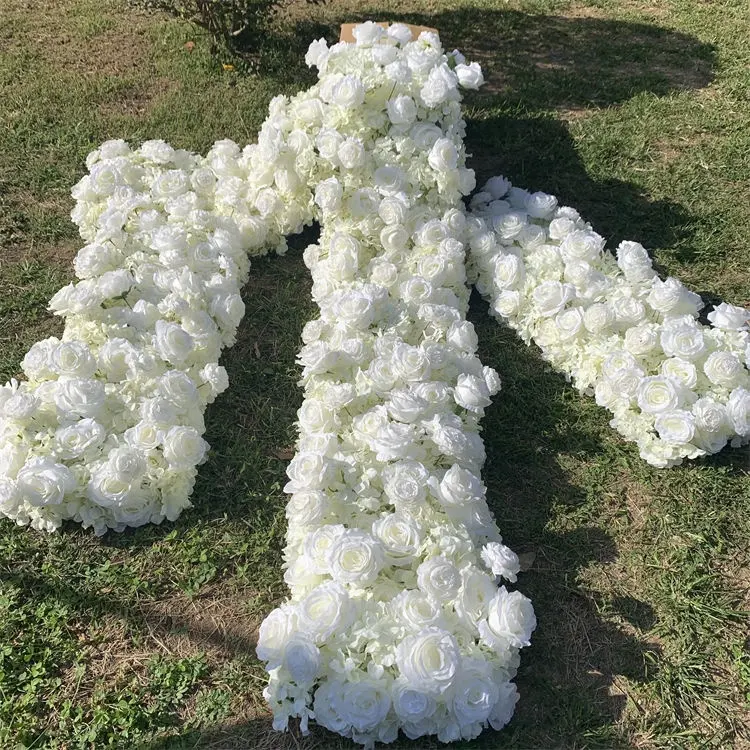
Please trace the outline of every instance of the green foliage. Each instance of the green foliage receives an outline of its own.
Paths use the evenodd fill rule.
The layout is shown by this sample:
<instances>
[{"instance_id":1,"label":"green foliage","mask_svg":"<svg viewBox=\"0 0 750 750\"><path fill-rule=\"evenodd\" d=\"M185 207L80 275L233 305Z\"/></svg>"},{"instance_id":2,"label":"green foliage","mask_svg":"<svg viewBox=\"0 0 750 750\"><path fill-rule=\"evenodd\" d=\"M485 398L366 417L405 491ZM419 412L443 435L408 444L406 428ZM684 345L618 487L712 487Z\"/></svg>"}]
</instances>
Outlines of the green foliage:
<instances>
[{"instance_id":1,"label":"green foliage","mask_svg":"<svg viewBox=\"0 0 750 750\"><path fill-rule=\"evenodd\" d=\"M216 52L222 51L232 53L253 64L257 64L260 51L269 34L272 33L274 14L290 0L129 0L131 5L149 10L165 12L196 25L208 32L213 41L212 49ZM320 4L325 0L304 0L310 4Z\"/></svg>"}]
</instances>

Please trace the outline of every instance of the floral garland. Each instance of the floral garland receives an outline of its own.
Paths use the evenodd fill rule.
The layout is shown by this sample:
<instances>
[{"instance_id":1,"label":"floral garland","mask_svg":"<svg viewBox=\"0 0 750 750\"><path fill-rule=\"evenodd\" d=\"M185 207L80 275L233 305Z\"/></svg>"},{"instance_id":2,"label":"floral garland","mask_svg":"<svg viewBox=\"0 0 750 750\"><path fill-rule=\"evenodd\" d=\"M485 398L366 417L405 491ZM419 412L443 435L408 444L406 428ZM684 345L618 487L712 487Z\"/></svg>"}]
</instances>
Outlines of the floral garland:
<instances>
[{"instance_id":1,"label":"floral garland","mask_svg":"<svg viewBox=\"0 0 750 750\"><path fill-rule=\"evenodd\" d=\"M217 363L222 348L231 345L245 308L238 292L248 277L248 254L264 253L269 245L284 251L282 235L300 229L294 203L281 216L265 210L261 200L247 201L247 173L258 173L262 158L252 146L243 152L232 142L218 142L205 159L152 140L134 152L122 141L109 141L87 158L90 172L72 191L77 203L71 215L87 244L78 253L74 266L79 281L62 288L50 302L50 310L66 319L62 340L52 337L34 344L21 362L27 381L13 381L0 388L0 515L51 532L69 518L100 533L175 518L189 503L197 471L209 447L203 439L205 407L228 386L227 372Z\"/></svg>"},{"instance_id":2,"label":"floral garland","mask_svg":"<svg viewBox=\"0 0 750 750\"><path fill-rule=\"evenodd\" d=\"M478 290L489 302L492 314L506 321L527 343L535 341L546 360L613 414L610 424L628 440L637 443L642 459L660 468L721 450L729 441L734 447L750 442L750 311L723 303L708 313L709 327L696 320L704 302L674 278L660 280L645 249L636 242L621 242L614 256L604 248L605 242L572 208L560 207L554 195L523 191L501 177L493 177L471 200L470 261Z\"/></svg>"},{"instance_id":3,"label":"floral garland","mask_svg":"<svg viewBox=\"0 0 750 750\"><path fill-rule=\"evenodd\" d=\"M407 27L366 24L355 29L356 45L312 43L307 60L319 68L319 83L290 101L277 98L258 142L278 144L278 160L296 159L295 175L308 173L323 234L305 253L321 317L305 325L299 361L303 365L304 403L300 409L298 450L289 467L285 577L292 596L261 624L257 651L271 675L265 695L274 710L274 727L284 730L290 717L300 717L305 730L309 719L367 746L395 740L400 729L411 739L435 733L441 741L474 738L489 724L498 730L510 720L517 699L514 678L520 648L527 645L536 620L529 599L496 583L497 575L515 582L519 559L503 544L488 508L479 474L485 455L477 424L500 383L496 373L479 362L474 327L465 320L468 292L465 282L463 234L466 224L459 198L473 188L473 173L466 169L458 84L478 86L482 73L455 54L446 57L435 34L424 33L414 42Z\"/></svg>"}]
</instances>

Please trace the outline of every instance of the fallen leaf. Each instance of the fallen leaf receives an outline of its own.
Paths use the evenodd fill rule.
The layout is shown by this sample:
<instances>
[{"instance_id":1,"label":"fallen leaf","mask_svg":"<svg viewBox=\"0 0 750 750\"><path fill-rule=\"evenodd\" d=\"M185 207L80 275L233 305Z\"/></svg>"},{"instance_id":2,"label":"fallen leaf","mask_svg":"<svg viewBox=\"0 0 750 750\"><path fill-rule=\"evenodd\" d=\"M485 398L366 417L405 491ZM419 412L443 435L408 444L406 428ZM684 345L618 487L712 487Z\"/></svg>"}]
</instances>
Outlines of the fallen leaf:
<instances>
[{"instance_id":1,"label":"fallen leaf","mask_svg":"<svg viewBox=\"0 0 750 750\"><path fill-rule=\"evenodd\" d=\"M261 355L257 341L253 343L253 350L255 355L257 359L261 359Z\"/></svg>"},{"instance_id":2,"label":"fallen leaf","mask_svg":"<svg viewBox=\"0 0 750 750\"><path fill-rule=\"evenodd\" d=\"M184 47L188 52L192 52L195 47L196 46L194 41L189 41L185 43Z\"/></svg>"},{"instance_id":3,"label":"fallen leaf","mask_svg":"<svg viewBox=\"0 0 750 750\"><path fill-rule=\"evenodd\" d=\"M294 449L290 447L286 447L277 450L274 454L279 460L286 461L290 460L294 457L295 453Z\"/></svg>"},{"instance_id":4,"label":"fallen leaf","mask_svg":"<svg viewBox=\"0 0 750 750\"><path fill-rule=\"evenodd\" d=\"M235 69L234 65L230 64L222 64L222 67L224 71L230 72L235 70Z\"/></svg>"}]
</instances>

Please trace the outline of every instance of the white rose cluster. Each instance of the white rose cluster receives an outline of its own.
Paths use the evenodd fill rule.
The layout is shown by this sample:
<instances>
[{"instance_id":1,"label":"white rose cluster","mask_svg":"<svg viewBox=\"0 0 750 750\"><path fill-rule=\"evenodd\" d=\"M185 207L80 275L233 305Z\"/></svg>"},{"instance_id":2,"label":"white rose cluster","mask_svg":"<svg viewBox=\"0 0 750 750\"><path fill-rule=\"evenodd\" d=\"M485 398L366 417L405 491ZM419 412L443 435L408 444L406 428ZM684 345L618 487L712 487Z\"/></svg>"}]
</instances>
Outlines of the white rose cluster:
<instances>
[{"instance_id":1,"label":"white rose cluster","mask_svg":"<svg viewBox=\"0 0 750 750\"><path fill-rule=\"evenodd\" d=\"M472 197L468 221L470 272L480 293L489 301L491 313L507 322L528 343L534 340L548 361L614 415L610 424L628 440L637 443L641 457L654 466L665 467L721 450L729 441L734 447L750 442L750 310L723 303L708 313L709 326L697 320L703 301L675 278L659 279L646 250L636 242L622 242L614 255L605 249L605 242L572 208L559 206L555 196L521 190L502 177L494 177Z\"/></svg>"},{"instance_id":2,"label":"white rose cluster","mask_svg":"<svg viewBox=\"0 0 750 750\"><path fill-rule=\"evenodd\" d=\"M411 739L433 734L445 742L476 737L487 725L499 729L511 719L518 695L512 680L536 622L530 600L498 581L515 582L519 559L503 544L487 504L480 473L485 456L478 423L500 384L497 374L478 360L476 333L465 317L468 305L463 238L466 220L460 199L473 189L473 173L466 169L458 83L480 84L481 72L442 50L436 34L424 33L414 41L407 27L397 24L385 29L370 23L355 28L356 44L313 43L306 59L320 70L318 84L290 100L276 99L261 132L262 140L277 143L279 160L291 150L310 167L300 175L314 194L314 214L323 227L318 242L304 251L320 316L305 326L299 361L303 368L304 402L298 413L298 450L289 465L285 577L292 595L261 624L257 650L271 677L264 693L274 712L274 727L285 730L290 717L300 717L304 730L310 719L365 746L394 741L400 730Z\"/></svg>"},{"instance_id":3,"label":"white rose cluster","mask_svg":"<svg viewBox=\"0 0 750 750\"><path fill-rule=\"evenodd\" d=\"M89 173L72 189L76 204L72 215L86 244L73 263L79 280L61 289L50 302L51 310L66 319L62 339L50 338L33 345L21 363L27 379L0 387L0 515L50 532L71 519L98 533L175 518L188 505L198 466L206 457L203 411L228 385L226 371L218 363L221 349L232 344L245 308L239 293L249 274L248 256L276 246L283 250L282 235L295 231L309 214L310 191L294 191L295 185L274 189L263 168L267 162L263 144L242 149L228 141L216 143L205 159L154 140L133 151L124 141L109 141L88 156ZM267 217L263 203L285 200L286 211Z\"/></svg>"}]
</instances>

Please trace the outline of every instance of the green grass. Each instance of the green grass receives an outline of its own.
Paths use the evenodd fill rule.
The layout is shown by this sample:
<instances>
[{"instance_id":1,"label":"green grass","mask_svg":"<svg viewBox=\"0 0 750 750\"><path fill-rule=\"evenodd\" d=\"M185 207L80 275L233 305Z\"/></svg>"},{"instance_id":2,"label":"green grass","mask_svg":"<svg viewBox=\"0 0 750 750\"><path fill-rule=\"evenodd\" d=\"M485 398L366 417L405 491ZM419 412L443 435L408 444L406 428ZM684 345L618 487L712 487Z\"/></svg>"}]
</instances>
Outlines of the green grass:
<instances>
[{"instance_id":1,"label":"green grass","mask_svg":"<svg viewBox=\"0 0 750 750\"><path fill-rule=\"evenodd\" d=\"M410 20L439 28L446 45L459 47L483 64L489 85L467 101L468 143L481 178L501 171L520 185L557 193L615 241L634 238L652 247L663 271L737 304L750 303L750 185L750 13L745 0L706 3L699 0L475 0L392 0L367 7L356 0L333 0L323 8L291 7L288 24L299 32L271 45L264 78L223 71L209 56L207 40L189 27L164 18L139 15L118 0L3 0L0 14L0 377L12 377L28 345L61 329L45 312L46 299L72 277L71 260L78 245L71 222L69 188L83 175L85 154L106 137L159 138L202 152L217 138L252 141L271 95L308 84L299 51L315 34L335 38L338 22L371 16ZM175 523L96 538L72 525L52 537L0 522L0 748L346 748L350 744L318 730L309 739L273 734L262 698L263 671L253 652L261 616L284 597L280 552L284 530L284 458L294 439L293 417L301 399L294 360L303 323L310 316L309 283L297 242L287 258L257 261L245 294L247 313L236 346L224 357L233 386L207 413L211 459L201 470L192 508ZM488 733L466 748L750 748L750 655L748 648L750 493L748 452L736 450L665 472L649 468L611 431L604 411L574 392L511 333L491 322L478 299L471 307L484 361L500 370L505 385L484 422L489 496L506 541L531 565L518 584L534 601L540 625L518 673L522 700L512 724L500 734Z\"/></svg>"}]
</instances>

